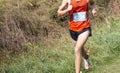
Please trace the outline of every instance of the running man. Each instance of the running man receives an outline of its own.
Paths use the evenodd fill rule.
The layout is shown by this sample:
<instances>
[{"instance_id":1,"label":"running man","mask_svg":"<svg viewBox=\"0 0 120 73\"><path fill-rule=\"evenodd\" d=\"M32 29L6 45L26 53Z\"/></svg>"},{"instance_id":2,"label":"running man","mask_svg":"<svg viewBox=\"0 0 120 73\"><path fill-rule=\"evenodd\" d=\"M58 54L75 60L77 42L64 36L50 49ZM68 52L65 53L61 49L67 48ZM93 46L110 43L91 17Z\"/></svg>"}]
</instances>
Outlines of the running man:
<instances>
[{"instance_id":1,"label":"running man","mask_svg":"<svg viewBox=\"0 0 120 73\"><path fill-rule=\"evenodd\" d=\"M91 36L91 28L88 15L88 4L90 4L92 9L92 12L93 16L96 16L96 11L97 13L96 9L95 4L93 0L63 0L62 3L57 12L59 17L60 16L61 16L67 13L68 12L69 12L70 20L70 24L69 28L70 34L73 40L75 53L75 67L76 73L80 73L82 62L82 56L84 57L85 67L85 69L89 69L90 67L88 60L88 56L89 57L84 49L84 45L86 42L89 36Z\"/></svg>"}]
</instances>

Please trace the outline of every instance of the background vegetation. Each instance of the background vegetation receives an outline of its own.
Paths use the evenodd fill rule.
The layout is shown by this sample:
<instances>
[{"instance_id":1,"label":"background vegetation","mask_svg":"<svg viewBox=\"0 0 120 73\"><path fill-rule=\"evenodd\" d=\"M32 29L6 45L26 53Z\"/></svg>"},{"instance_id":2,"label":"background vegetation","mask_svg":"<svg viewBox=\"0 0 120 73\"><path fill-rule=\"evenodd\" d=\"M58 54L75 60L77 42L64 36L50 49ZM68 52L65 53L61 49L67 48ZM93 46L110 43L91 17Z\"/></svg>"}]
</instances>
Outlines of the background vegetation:
<instances>
[{"instance_id":1,"label":"background vegetation","mask_svg":"<svg viewBox=\"0 0 120 73\"><path fill-rule=\"evenodd\" d=\"M58 17L56 13L59 6L61 2L61 0L19 0L13 1L15 0L0 0L0 73L74 73L74 53L73 44L71 43L71 39L69 35L68 26L69 18L67 15L60 17ZM90 13L90 17L93 30L93 35L88 41L86 45L85 44L86 49L90 48L91 50L91 54L90 63L92 64L91 68L89 72L94 73L96 73L96 70L100 70L99 72L102 73L110 73L107 69L106 72L102 71L99 69L102 66L108 65L109 67L109 64L116 60L116 59L119 55L120 49L119 41L120 33L120 17L119 19L120 13L120 1L118 0L95 0L98 10L98 17L93 17ZM82 67L83 73L89 73L83 69ZM115 72L113 73L117 73L119 72Z\"/></svg>"}]
</instances>

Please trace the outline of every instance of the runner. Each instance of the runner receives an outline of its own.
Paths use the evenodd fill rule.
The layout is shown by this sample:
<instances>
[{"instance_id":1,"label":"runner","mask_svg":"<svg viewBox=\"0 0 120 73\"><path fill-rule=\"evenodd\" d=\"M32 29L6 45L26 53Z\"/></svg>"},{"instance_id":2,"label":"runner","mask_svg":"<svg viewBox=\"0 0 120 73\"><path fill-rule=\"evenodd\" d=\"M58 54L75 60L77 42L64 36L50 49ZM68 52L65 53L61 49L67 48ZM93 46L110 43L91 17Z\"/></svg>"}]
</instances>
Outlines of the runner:
<instances>
[{"instance_id":1,"label":"runner","mask_svg":"<svg viewBox=\"0 0 120 73\"><path fill-rule=\"evenodd\" d=\"M80 73L80 71L82 63L82 56L84 57L85 69L89 69L90 67L88 60L88 56L89 57L84 49L84 45L86 42L89 36L91 36L91 29L88 16L88 4L90 4L92 9L92 13L95 17L96 15L96 9L95 4L93 0L63 0L62 3L57 12L58 12L58 15L61 16L67 13L68 12L69 12L70 18L70 24L69 28L70 34L73 40L75 51L75 65L76 73Z\"/></svg>"}]
</instances>

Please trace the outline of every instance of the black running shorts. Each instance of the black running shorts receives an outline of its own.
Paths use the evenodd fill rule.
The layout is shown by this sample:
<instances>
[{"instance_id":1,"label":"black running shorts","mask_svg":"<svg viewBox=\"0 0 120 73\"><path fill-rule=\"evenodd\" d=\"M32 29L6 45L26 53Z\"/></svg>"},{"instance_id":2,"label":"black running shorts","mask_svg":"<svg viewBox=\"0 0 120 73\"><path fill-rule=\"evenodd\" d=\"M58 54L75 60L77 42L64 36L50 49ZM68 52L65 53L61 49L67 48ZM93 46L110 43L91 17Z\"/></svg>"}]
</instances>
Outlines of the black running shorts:
<instances>
[{"instance_id":1,"label":"black running shorts","mask_svg":"<svg viewBox=\"0 0 120 73\"><path fill-rule=\"evenodd\" d=\"M70 31L70 34L73 40L77 41L78 36L84 32L88 30L90 31L89 37L90 36L92 36L91 28L89 27L82 30L83 31L77 32L72 30L68 30Z\"/></svg>"}]
</instances>

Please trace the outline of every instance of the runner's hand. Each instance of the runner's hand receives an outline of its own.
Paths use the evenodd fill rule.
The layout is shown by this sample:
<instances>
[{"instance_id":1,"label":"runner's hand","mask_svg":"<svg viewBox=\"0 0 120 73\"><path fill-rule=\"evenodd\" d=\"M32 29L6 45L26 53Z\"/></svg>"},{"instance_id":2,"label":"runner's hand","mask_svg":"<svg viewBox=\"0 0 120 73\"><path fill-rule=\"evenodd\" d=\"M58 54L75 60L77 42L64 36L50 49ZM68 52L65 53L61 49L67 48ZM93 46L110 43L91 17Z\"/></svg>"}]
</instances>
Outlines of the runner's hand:
<instances>
[{"instance_id":1,"label":"runner's hand","mask_svg":"<svg viewBox=\"0 0 120 73\"><path fill-rule=\"evenodd\" d=\"M97 13L96 9L93 9L92 12L93 16L97 16Z\"/></svg>"},{"instance_id":2,"label":"runner's hand","mask_svg":"<svg viewBox=\"0 0 120 73\"><path fill-rule=\"evenodd\" d=\"M72 10L72 5L68 5L67 11L68 9L68 11Z\"/></svg>"}]
</instances>

